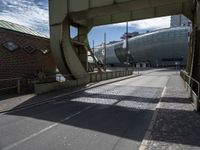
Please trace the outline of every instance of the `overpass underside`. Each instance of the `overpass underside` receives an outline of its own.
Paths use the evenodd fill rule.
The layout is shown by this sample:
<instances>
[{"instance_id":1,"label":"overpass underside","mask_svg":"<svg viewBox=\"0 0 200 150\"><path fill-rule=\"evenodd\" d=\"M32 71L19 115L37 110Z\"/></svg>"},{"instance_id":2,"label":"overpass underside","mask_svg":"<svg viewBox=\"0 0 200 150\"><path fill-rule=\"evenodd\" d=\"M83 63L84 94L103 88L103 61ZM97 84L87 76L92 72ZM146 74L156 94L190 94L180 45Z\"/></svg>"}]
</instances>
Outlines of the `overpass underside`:
<instances>
[{"instance_id":1,"label":"overpass underside","mask_svg":"<svg viewBox=\"0 0 200 150\"><path fill-rule=\"evenodd\" d=\"M199 43L200 39L200 4L199 0L49 0L50 12L50 39L52 51L56 62L59 69L63 74L68 75L73 79L79 78L83 74L87 80L88 74L88 63L87 61L89 44L88 43L87 35L91 28L95 26L136 20L165 16L180 14L184 15L193 21L193 36L191 42L190 53L188 57L188 67L187 65L188 72L193 73L193 76L197 76L200 77L200 63L199 59L200 51ZM78 33L77 38L71 39L70 34L70 26L74 26L78 29Z\"/></svg>"}]
</instances>

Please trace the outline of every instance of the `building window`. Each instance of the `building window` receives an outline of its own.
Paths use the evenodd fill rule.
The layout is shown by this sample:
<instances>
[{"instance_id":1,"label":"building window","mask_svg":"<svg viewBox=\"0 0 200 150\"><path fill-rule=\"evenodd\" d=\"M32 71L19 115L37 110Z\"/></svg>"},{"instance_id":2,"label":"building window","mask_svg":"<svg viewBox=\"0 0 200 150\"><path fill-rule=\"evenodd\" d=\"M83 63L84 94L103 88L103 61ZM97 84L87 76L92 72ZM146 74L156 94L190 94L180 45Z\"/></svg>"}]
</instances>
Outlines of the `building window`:
<instances>
[{"instance_id":1,"label":"building window","mask_svg":"<svg viewBox=\"0 0 200 150\"><path fill-rule=\"evenodd\" d=\"M26 52L30 54L34 52L35 50L35 48L31 46L25 46L24 49Z\"/></svg>"},{"instance_id":2,"label":"building window","mask_svg":"<svg viewBox=\"0 0 200 150\"><path fill-rule=\"evenodd\" d=\"M4 42L3 46L10 51L14 51L18 49L20 47L18 45L13 42L10 41L5 43Z\"/></svg>"},{"instance_id":3,"label":"building window","mask_svg":"<svg viewBox=\"0 0 200 150\"><path fill-rule=\"evenodd\" d=\"M40 49L40 51L44 54L48 54L50 52L49 49L45 48L46 49Z\"/></svg>"},{"instance_id":4,"label":"building window","mask_svg":"<svg viewBox=\"0 0 200 150\"><path fill-rule=\"evenodd\" d=\"M73 39L78 36L78 28L74 26L70 26L70 35L71 39Z\"/></svg>"}]
</instances>

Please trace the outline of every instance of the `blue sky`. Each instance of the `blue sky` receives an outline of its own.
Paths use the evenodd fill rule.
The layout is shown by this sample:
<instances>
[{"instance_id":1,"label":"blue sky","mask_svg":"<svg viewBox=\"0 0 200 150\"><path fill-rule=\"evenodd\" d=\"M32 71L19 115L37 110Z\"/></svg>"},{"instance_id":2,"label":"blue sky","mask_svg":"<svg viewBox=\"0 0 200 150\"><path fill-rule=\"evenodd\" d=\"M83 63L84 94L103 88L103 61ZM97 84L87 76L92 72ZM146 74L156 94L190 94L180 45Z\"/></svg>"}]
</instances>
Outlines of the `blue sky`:
<instances>
[{"instance_id":1,"label":"blue sky","mask_svg":"<svg viewBox=\"0 0 200 150\"><path fill-rule=\"evenodd\" d=\"M0 20L4 20L19 24L24 25L44 34L48 36L49 36L49 27L48 0L0 0ZM106 31L107 35L107 41L119 40L121 36L126 30L125 25L126 27L126 23L118 23L120 24L108 25L104 26L94 27L88 35L91 44L93 39L95 41L95 45L97 45L103 42L104 34ZM170 26L170 17L161 17L163 18L159 18L129 22L129 31L132 32L136 31L141 32L145 32L148 30L155 30L163 28L166 28Z\"/></svg>"}]
</instances>

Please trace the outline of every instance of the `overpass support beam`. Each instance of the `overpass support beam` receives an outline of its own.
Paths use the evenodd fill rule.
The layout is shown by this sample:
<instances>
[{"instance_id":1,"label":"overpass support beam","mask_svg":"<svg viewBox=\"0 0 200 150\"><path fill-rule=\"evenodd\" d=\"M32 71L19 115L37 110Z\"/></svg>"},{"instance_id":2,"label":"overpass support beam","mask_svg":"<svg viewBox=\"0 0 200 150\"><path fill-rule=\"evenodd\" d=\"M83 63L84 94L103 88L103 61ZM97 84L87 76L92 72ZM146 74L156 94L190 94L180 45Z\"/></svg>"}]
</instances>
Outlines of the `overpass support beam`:
<instances>
[{"instance_id":1,"label":"overpass support beam","mask_svg":"<svg viewBox=\"0 0 200 150\"><path fill-rule=\"evenodd\" d=\"M66 0L49 0L50 12L50 41L51 45L52 53L57 64L57 66L61 73L68 76L71 79L78 79L83 78L87 84L88 81L89 83L89 75L87 71L87 50L82 47L84 46L79 45L75 45L73 44L73 40L75 40L81 43L86 43L84 44L88 45L87 34L89 30L88 28L78 24L74 25L72 21L70 19L68 15L68 1ZM77 27L78 31L78 35L75 39L71 39L70 33L70 29L71 25Z\"/></svg>"},{"instance_id":2,"label":"overpass support beam","mask_svg":"<svg viewBox=\"0 0 200 150\"><path fill-rule=\"evenodd\" d=\"M87 74L88 66L87 60L88 50L89 45L87 39L87 34L91 28L91 27L99 25L122 22L132 20L136 20L149 18L156 17L179 14L181 13L190 18L193 16L192 11L193 5L192 0L49 0L50 32L50 40L52 52L58 67L61 72L66 75L72 75L71 79L72 78L77 79L80 75ZM72 40L70 36L70 26L72 25L78 28L78 36ZM199 20L196 21L200 22Z\"/></svg>"},{"instance_id":3,"label":"overpass support beam","mask_svg":"<svg viewBox=\"0 0 200 150\"><path fill-rule=\"evenodd\" d=\"M78 41L83 44L84 44L86 45L85 46L82 46L84 45L75 45L76 48L77 46L78 57L79 55L80 60L84 66L85 69L88 70L88 52L86 48L85 50L85 47L86 46L90 47L89 46L88 41L88 40L87 36L90 29L86 27L82 26L78 26L77 29L78 27L78 35L77 39L73 39L77 41Z\"/></svg>"}]
</instances>

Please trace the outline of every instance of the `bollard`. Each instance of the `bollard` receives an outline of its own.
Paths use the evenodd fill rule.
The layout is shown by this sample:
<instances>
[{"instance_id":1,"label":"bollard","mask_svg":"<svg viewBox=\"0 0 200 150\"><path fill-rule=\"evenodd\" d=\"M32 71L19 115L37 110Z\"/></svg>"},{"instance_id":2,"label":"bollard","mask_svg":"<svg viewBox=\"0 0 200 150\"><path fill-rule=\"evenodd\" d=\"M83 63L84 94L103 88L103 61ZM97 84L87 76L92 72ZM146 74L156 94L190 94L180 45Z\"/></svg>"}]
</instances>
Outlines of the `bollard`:
<instances>
[{"instance_id":1,"label":"bollard","mask_svg":"<svg viewBox=\"0 0 200 150\"><path fill-rule=\"evenodd\" d=\"M21 84L20 86L21 82L20 84L20 79L18 79L17 82L17 93L20 94L21 92Z\"/></svg>"}]
</instances>

